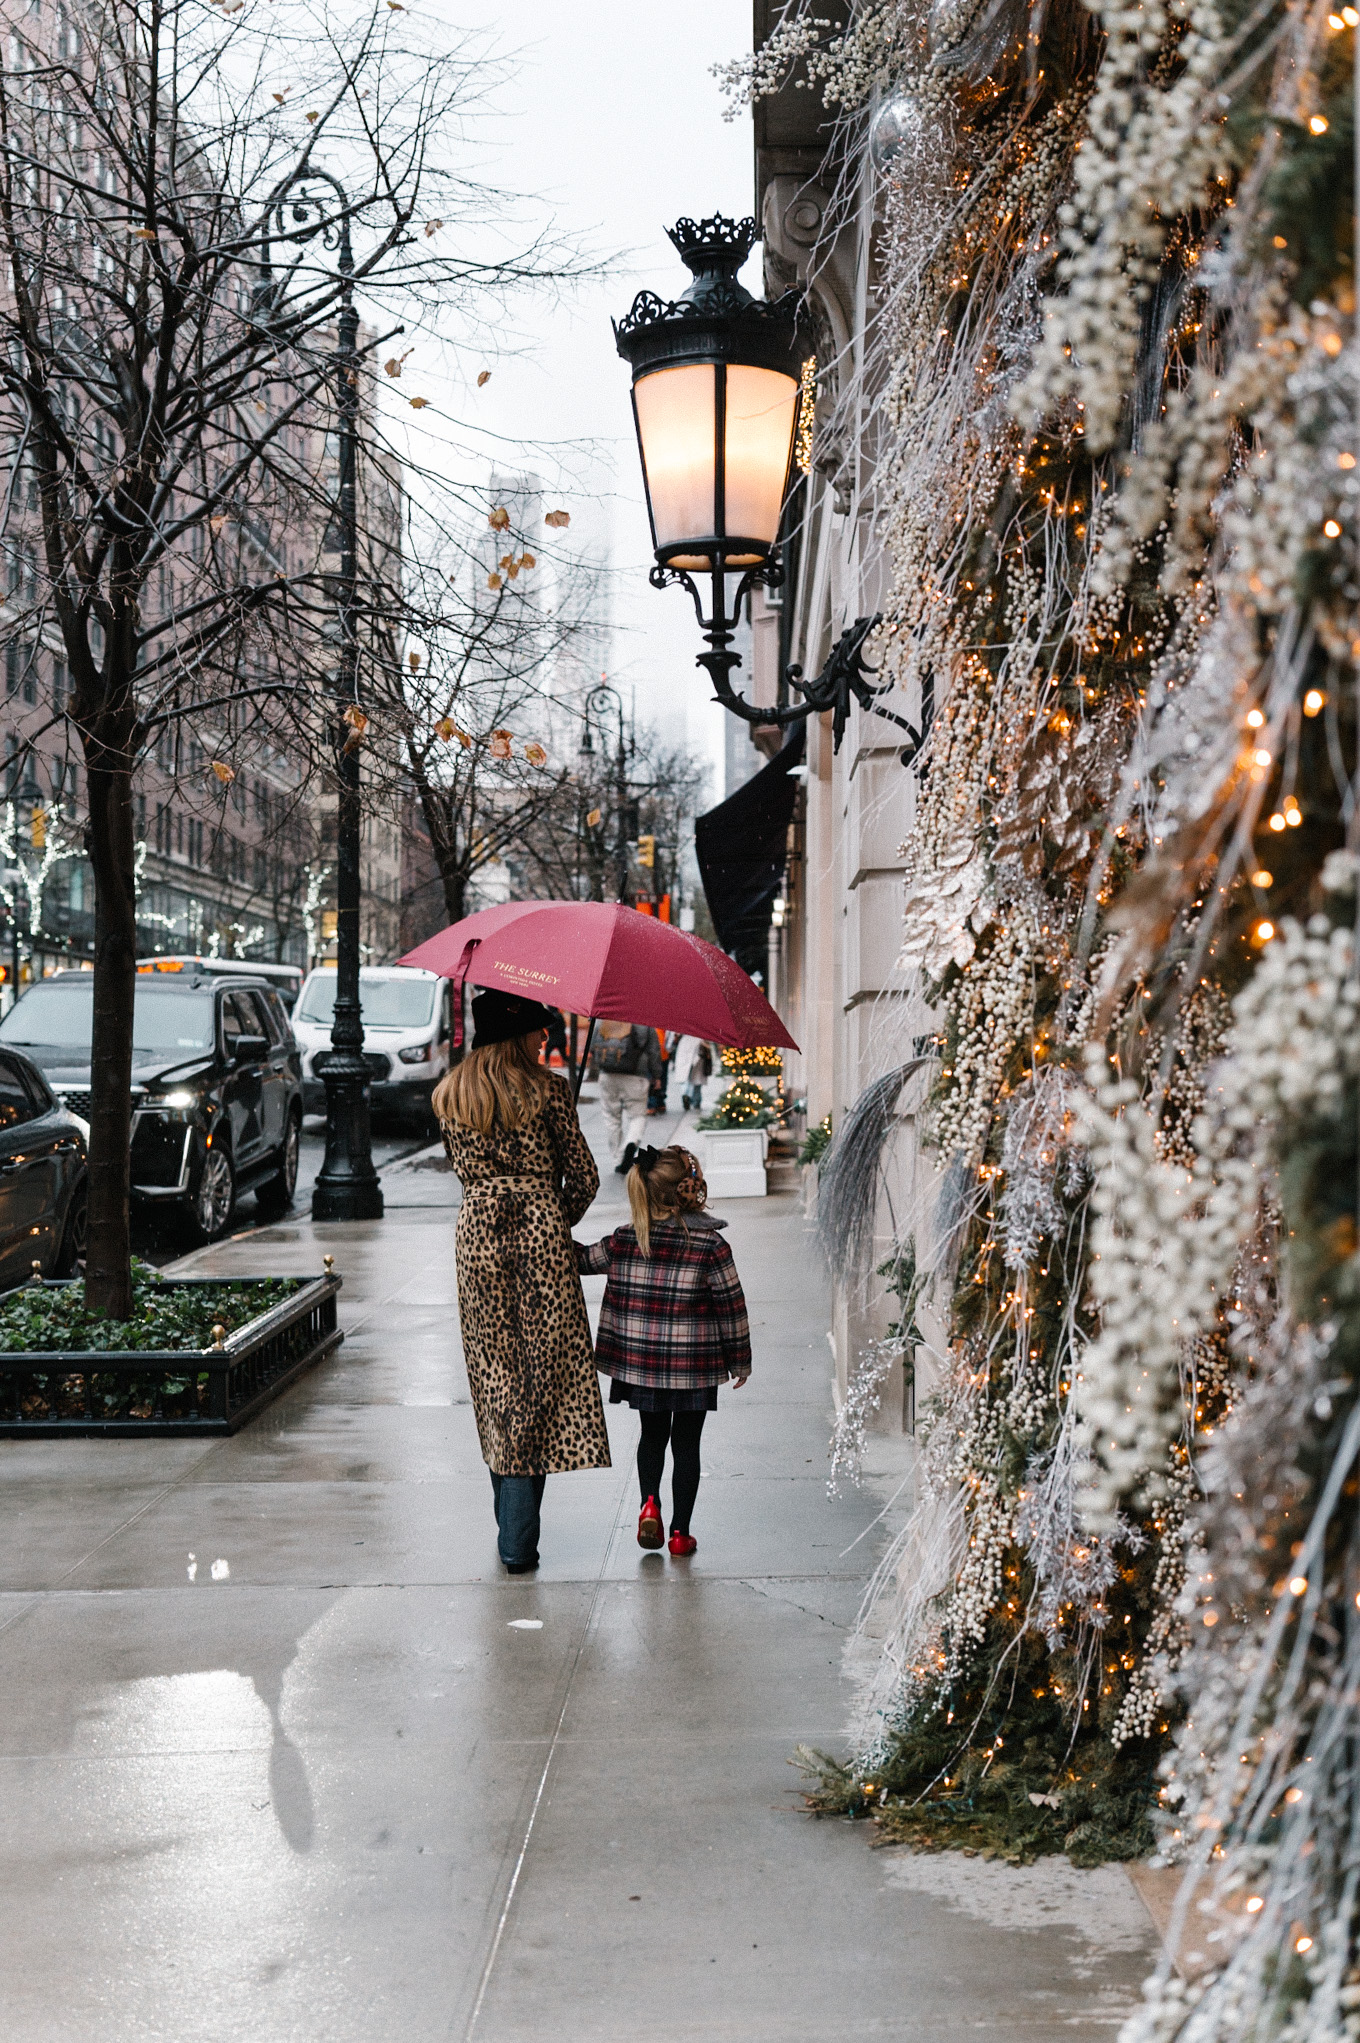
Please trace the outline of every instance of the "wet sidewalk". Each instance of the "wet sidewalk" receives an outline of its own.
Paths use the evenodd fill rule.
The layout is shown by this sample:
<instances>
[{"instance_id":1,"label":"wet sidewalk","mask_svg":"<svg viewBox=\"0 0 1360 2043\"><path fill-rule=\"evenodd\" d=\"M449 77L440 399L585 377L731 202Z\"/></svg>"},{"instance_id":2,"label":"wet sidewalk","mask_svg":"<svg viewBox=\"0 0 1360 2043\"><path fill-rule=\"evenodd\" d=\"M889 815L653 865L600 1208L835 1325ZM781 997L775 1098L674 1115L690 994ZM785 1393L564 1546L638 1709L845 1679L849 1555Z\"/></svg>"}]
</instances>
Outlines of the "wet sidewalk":
<instances>
[{"instance_id":1,"label":"wet sidewalk","mask_svg":"<svg viewBox=\"0 0 1360 2043\"><path fill-rule=\"evenodd\" d=\"M14 2043L647 2043L883 2038L939 2043L977 2034L1055 2043L1109 2036L1152 1961L1150 1925L1120 1870L1078 1875L1062 1860L1020 1875L976 1861L871 1851L863 1827L800 1816L789 1758L796 1743L837 1748L847 1707L840 1657L873 1556L874 1495L825 1496L831 1396L823 1285L794 1199L734 1202L725 1210L751 1307L757 1374L709 1420L692 1561L637 1549L633 1414L610 1411L615 1469L548 1482L540 1575L505 1578L457 1340L452 1179L417 1158L388 1172L384 1222L315 1228L300 1218L202 1253L192 1267L225 1273L315 1271L328 1251L343 1279L344 1346L232 1441L0 1442L0 1751L3 2034ZM621 1183L611 1175L578 1236L591 1239L624 1216Z\"/></svg>"}]
</instances>

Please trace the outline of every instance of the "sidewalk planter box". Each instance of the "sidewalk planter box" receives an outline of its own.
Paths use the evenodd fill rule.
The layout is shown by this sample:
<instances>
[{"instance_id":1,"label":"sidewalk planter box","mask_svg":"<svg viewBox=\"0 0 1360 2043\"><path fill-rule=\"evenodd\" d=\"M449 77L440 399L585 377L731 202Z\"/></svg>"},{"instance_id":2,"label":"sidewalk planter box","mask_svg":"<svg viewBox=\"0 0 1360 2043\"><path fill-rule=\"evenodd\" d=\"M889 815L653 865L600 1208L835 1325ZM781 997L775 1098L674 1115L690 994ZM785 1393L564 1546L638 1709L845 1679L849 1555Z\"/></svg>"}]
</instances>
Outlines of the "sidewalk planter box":
<instances>
[{"instance_id":1,"label":"sidewalk planter box","mask_svg":"<svg viewBox=\"0 0 1360 2043\"><path fill-rule=\"evenodd\" d=\"M301 1281L299 1289L229 1335L220 1348L167 1350L0 1352L0 1437L83 1436L229 1435L248 1422L300 1374L334 1350L344 1338L337 1324L337 1301L342 1279L330 1273ZM262 1279L164 1279L165 1288L230 1290Z\"/></svg>"},{"instance_id":2,"label":"sidewalk planter box","mask_svg":"<svg viewBox=\"0 0 1360 2043\"><path fill-rule=\"evenodd\" d=\"M768 1146L768 1129L714 1129L696 1133L694 1140L710 1196L715 1200L767 1196L766 1157Z\"/></svg>"}]
</instances>

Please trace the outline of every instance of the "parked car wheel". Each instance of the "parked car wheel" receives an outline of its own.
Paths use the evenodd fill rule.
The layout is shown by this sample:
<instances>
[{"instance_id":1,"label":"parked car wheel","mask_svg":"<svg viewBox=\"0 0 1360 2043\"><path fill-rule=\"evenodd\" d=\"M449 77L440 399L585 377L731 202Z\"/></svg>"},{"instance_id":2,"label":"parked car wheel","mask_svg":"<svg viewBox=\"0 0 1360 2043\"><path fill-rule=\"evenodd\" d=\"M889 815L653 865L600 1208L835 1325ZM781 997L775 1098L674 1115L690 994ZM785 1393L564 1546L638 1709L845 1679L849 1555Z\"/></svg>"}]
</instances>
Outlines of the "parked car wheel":
<instances>
[{"instance_id":1,"label":"parked car wheel","mask_svg":"<svg viewBox=\"0 0 1360 2043\"><path fill-rule=\"evenodd\" d=\"M215 1240L225 1231L230 1221L235 1203L235 1181L231 1160L224 1149L215 1147L207 1153L198 1189L192 1204L192 1216L198 1230L205 1240Z\"/></svg>"},{"instance_id":2,"label":"parked car wheel","mask_svg":"<svg viewBox=\"0 0 1360 2043\"><path fill-rule=\"evenodd\" d=\"M299 1166L301 1120L299 1115L290 1113L278 1173L257 1188L257 1201L261 1207L281 1212L292 1204L296 1188Z\"/></svg>"},{"instance_id":3,"label":"parked car wheel","mask_svg":"<svg viewBox=\"0 0 1360 2043\"><path fill-rule=\"evenodd\" d=\"M54 1274L59 1277L72 1277L78 1274L85 1257L88 1216L88 1194L86 1185L81 1182L73 1195L64 1227Z\"/></svg>"}]
</instances>

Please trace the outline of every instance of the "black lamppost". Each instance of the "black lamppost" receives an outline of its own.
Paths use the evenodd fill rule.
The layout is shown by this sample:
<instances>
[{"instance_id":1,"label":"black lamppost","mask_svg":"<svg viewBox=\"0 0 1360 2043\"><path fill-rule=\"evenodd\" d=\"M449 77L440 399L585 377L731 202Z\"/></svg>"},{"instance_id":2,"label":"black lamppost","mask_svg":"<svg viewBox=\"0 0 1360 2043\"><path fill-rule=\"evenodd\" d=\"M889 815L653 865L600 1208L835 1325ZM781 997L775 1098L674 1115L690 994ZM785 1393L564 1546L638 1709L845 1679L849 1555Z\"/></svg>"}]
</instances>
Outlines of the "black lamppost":
<instances>
[{"instance_id":1,"label":"black lamppost","mask_svg":"<svg viewBox=\"0 0 1360 2043\"><path fill-rule=\"evenodd\" d=\"M605 703L612 700L617 718L617 743L615 755L615 798L617 898L621 902L626 898L628 867L628 832L627 753L623 702L617 691L603 680L589 691L584 704L584 726L580 750L586 756L594 751L591 733L591 719L598 720L603 738Z\"/></svg>"},{"instance_id":2,"label":"black lamppost","mask_svg":"<svg viewBox=\"0 0 1360 2043\"><path fill-rule=\"evenodd\" d=\"M338 527L340 563L336 594L339 634L333 735L336 751L337 809L337 974L330 1052L319 1062L326 1093L326 1151L313 1193L312 1218L319 1220L358 1220L382 1217L385 1204L372 1158L369 1103L370 1075L364 1055L359 986L360 954L361 828L359 745L365 722L359 703L357 458L358 454L358 316L353 297L354 263L349 221L350 203L344 187L331 174L311 169L277 210L280 231L296 243L319 236L326 247L336 249L341 298L334 362L338 465L335 523ZM328 186L338 200L338 212L329 215L306 188L318 183Z\"/></svg>"},{"instance_id":3,"label":"black lamppost","mask_svg":"<svg viewBox=\"0 0 1360 2043\"><path fill-rule=\"evenodd\" d=\"M756 222L715 216L700 222L683 218L667 233L695 279L678 300L667 302L645 291L614 327L617 349L631 363L633 408L655 554L650 580L659 589L678 582L690 593L708 650L697 656L723 706L752 725L788 726L824 709L834 711L834 744L838 751L851 697L908 731L916 748L923 739L906 720L877 707L862 656L863 643L880 619L861 618L840 637L818 679L804 682L801 667L789 667L785 681L803 697L802 702L754 706L733 690L730 676L742 661L731 645L746 597L755 586L778 587L785 577L777 546L800 418L804 360L811 355L802 293L793 290L774 301L755 300L736 278L758 235ZM708 578L711 591L707 616L696 576ZM728 577L737 579L729 602Z\"/></svg>"}]
</instances>

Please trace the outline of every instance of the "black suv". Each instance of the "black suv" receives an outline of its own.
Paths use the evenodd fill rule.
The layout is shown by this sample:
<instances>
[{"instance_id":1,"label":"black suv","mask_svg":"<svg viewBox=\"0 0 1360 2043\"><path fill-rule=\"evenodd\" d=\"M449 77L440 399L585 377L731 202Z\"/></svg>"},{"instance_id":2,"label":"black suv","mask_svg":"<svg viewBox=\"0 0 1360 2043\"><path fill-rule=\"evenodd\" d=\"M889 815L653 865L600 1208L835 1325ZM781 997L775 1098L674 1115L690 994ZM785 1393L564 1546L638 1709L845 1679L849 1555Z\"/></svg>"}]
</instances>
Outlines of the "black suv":
<instances>
[{"instance_id":1,"label":"black suv","mask_svg":"<svg viewBox=\"0 0 1360 2043\"><path fill-rule=\"evenodd\" d=\"M238 1194L252 1188L261 1202L281 1210L290 1205L296 1184L302 1111L300 1055L282 1004L273 987L248 975L230 978L188 970L172 975L140 968L136 983L132 1101L131 1183L134 1200L186 1212L203 1238L212 1240L227 1229ZM0 1041L23 1050L40 1068L59 1100L76 1115L89 1117L93 974L71 970L41 981L25 992L0 1024Z\"/></svg>"},{"instance_id":2,"label":"black suv","mask_svg":"<svg viewBox=\"0 0 1360 2043\"><path fill-rule=\"evenodd\" d=\"M40 1071L27 1057L12 1051L0 1054L0 1291L29 1281L35 1261L45 1276L74 1276L84 1249L87 1206L85 1132L83 1123L57 1101Z\"/></svg>"}]
</instances>

